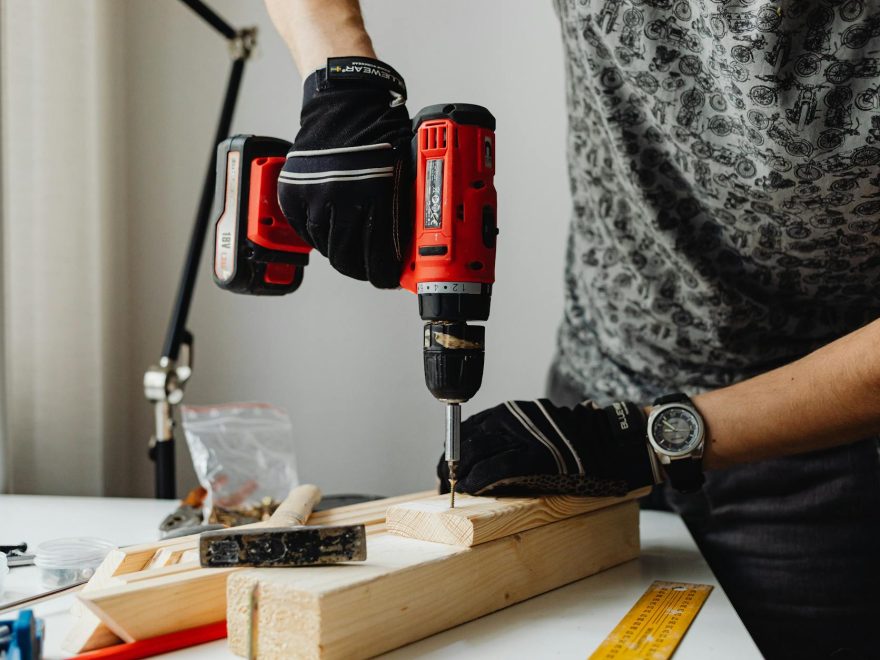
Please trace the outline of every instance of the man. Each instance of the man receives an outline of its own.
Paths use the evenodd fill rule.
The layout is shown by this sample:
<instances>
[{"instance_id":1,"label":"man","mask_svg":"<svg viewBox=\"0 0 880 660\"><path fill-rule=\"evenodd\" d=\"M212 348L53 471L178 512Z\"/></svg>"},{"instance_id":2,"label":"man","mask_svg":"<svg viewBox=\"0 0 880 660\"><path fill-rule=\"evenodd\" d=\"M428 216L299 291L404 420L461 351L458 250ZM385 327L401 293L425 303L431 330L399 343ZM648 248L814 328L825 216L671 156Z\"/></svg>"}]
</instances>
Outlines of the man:
<instances>
[{"instance_id":1,"label":"man","mask_svg":"<svg viewBox=\"0 0 880 660\"><path fill-rule=\"evenodd\" d=\"M567 257L565 314L549 385L551 401L507 402L470 418L462 427L462 456L457 489L474 493L553 492L613 494L665 480L667 503L681 513L760 649L770 658L852 658L873 656L874 598L880 587L880 473L875 435L880 426L880 231L880 149L871 145L877 139L879 10L860 0L779 1L762 5L694 0L555 0L567 59L570 176L574 205ZM377 61L355 0L267 0L270 13L306 78L301 125L279 192L282 209L296 228L341 272L381 287L396 287L408 236L408 143L411 135L402 78L392 67ZM353 60L368 64L360 75L339 75ZM585 399L616 403L600 409Z\"/></svg>"}]
</instances>

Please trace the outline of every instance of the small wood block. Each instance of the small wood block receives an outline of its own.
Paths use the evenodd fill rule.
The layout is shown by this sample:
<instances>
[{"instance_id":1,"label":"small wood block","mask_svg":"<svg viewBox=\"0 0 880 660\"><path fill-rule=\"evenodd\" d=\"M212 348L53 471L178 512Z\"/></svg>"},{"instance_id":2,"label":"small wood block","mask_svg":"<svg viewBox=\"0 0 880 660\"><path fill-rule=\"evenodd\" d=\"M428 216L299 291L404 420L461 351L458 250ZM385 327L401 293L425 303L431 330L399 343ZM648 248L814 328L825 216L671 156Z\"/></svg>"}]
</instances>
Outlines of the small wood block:
<instances>
[{"instance_id":1,"label":"small wood block","mask_svg":"<svg viewBox=\"0 0 880 660\"><path fill-rule=\"evenodd\" d=\"M432 497L413 502L399 503L388 508L386 519L386 529L392 533L411 538L462 546L473 546L560 520L596 510L646 495L650 492L650 488L633 491L625 496L616 498L578 497L559 496L524 498L499 498L456 495L456 508L450 509L448 495Z\"/></svg>"},{"instance_id":2,"label":"small wood block","mask_svg":"<svg viewBox=\"0 0 880 660\"><path fill-rule=\"evenodd\" d=\"M262 660L314 660L357 659L371 657L471 620L637 557L639 553L638 527L639 513L636 502L626 502L468 548L416 540L385 533L369 537L369 559L364 563L290 569L256 569L236 571L229 576L227 588L227 622L231 650L240 656L248 655L250 634L254 636L253 652Z\"/></svg>"}]
</instances>

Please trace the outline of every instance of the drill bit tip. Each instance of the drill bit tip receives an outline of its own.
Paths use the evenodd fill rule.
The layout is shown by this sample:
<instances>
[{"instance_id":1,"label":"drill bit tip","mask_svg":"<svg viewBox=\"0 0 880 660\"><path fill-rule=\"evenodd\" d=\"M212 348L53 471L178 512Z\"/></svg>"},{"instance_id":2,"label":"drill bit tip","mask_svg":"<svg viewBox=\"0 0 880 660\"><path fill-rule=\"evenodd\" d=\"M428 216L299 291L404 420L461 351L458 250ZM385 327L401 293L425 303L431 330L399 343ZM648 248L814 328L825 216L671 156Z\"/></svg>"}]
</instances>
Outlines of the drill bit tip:
<instances>
[{"instance_id":1,"label":"drill bit tip","mask_svg":"<svg viewBox=\"0 0 880 660\"><path fill-rule=\"evenodd\" d=\"M448 461L449 472L450 492L450 508L455 508L455 487L457 482L456 475L456 461Z\"/></svg>"}]
</instances>

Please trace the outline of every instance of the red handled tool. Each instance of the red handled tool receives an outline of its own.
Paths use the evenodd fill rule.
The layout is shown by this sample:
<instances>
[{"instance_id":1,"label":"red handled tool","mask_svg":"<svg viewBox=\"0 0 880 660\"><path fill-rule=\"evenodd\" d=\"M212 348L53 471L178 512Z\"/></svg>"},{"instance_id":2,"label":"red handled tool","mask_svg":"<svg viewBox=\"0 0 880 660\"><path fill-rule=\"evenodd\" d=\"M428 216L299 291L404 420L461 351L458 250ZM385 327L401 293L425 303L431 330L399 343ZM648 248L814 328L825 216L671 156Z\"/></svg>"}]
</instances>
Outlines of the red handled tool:
<instances>
[{"instance_id":1,"label":"red handled tool","mask_svg":"<svg viewBox=\"0 0 880 660\"><path fill-rule=\"evenodd\" d=\"M227 631L226 620L182 630L155 637L110 646L94 651L81 654L74 657L84 660L136 660L202 644L227 637Z\"/></svg>"}]
</instances>

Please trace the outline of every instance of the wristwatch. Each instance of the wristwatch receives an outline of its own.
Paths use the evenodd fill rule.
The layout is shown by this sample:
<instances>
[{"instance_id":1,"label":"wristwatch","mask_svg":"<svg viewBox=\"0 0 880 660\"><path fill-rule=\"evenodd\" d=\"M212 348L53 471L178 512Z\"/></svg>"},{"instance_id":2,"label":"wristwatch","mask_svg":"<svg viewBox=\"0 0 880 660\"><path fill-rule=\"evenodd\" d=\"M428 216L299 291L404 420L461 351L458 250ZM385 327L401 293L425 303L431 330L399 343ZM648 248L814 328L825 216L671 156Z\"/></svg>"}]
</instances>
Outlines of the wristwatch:
<instances>
[{"instance_id":1,"label":"wristwatch","mask_svg":"<svg viewBox=\"0 0 880 660\"><path fill-rule=\"evenodd\" d=\"M647 428L648 440L658 460L663 466L674 489L686 493L699 490L705 481L702 466L705 432L704 421L688 396L682 393L676 393L656 399L648 419Z\"/></svg>"}]
</instances>

